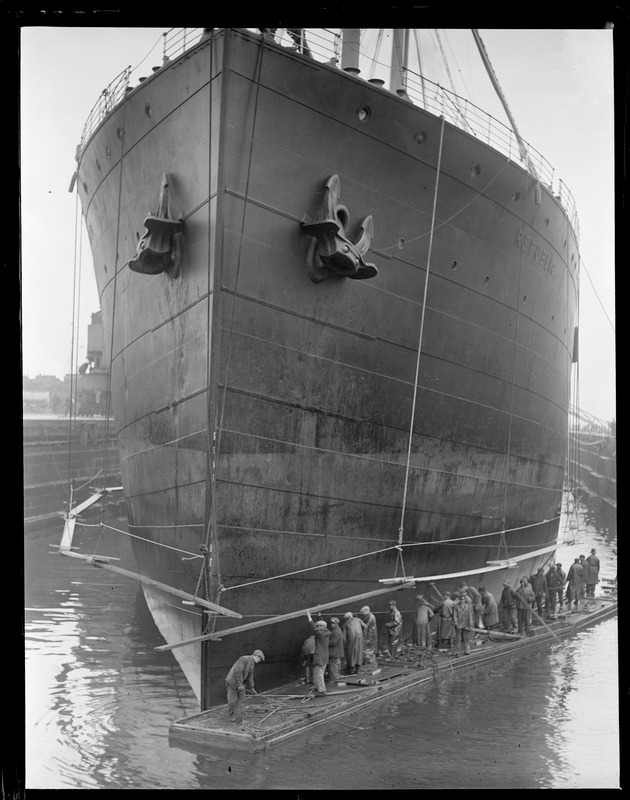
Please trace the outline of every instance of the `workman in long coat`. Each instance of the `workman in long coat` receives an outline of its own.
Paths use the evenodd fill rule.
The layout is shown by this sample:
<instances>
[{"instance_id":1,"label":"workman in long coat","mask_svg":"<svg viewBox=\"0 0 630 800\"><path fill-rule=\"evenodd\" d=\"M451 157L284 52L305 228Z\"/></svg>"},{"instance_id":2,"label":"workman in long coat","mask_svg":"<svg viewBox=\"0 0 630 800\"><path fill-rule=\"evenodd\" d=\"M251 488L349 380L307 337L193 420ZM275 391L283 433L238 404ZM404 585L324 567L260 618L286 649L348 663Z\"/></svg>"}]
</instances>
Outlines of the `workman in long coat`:
<instances>
[{"instance_id":1,"label":"workman in long coat","mask_svg":"<svg viewBox=\"0 0 630 800\"><path fill-rule=\"evenodd\" d=\"M559 576L555 565L552 565L546 573L545 577L547 588L546 611L548 615L554 616L556 607L558 588L560 584L560 576Z\"/></svg>"},{"instance_id":2,"label":"workman in long coat","mask_svg":"<svg viewBox=\"0 0 630 800\"><path fill-rule=\"evenodd\" d=\"M532 608L536 600L534 592L527 578L521 578L519 586L514 593L516 604L518 627L518 633L529 635L531 632Z\"/></svg>"},{"instance_id":3,"label":"workman in long coat","mask_svg":"<svg viewBox=\"0 0 630 800\"><path fill-rule=\"evenodd\" d=\"M481 602L483 610L483 623L485 628L490 630L496 627L499 622L499 618L497 602L492 594L484 587L479 587L479 591L481 596Z\"/></svg>"},{"instance_id":4,"label":"workman in long coat","mask_svg":"<svg viewBox=\"0 0 630 800\"><path fill-rule=\"evenodd\" d=\"M376 653L378 642L377 622L375 616L370 610L369 606L365 606L360 609L360 614L365 625L364 640L364 651L363 664L369 664L376 663Z\"/></svg>"},{"instance_id":5,"label":"workman in long coat","mask_svg":"<svg viewBox=\"0 0 630 800\"><path fill-rule=\"evenodd\" d=\"M359 674L363 660L365 622L354 616L352 612L345 612L343 620L343 628L344 650L346 662L346 674Z\"/></svg>"},{"instance_id":6,"label":"workman in long coat","mask_svg":"<svg viewBox=\"0 0 630 800\"><path fill-rule=\"evenodd\" d=\"M451 597L451 593L446 590L440 603L434 610L438 615L438 643L439 649L444 650L452 647L452 641L454 637L453 610L454 603Z\"/></svg>"},{"instance_id":7,"label":"workman in long coat","mask_svg":"<svg viewBox=\"0 0 630 800\"><path fill-rule=\"evenodd\" d=\"M547 607L546 605L547 614L551 616L555 616L559 588L561 591L561 578L556 568L556 565L552 565L546 574L547 592Z\"/></svg>"},{"instance_id":8,"label":"workman in long coat","mask_svg":"<svg viewBox=\"0 0 630 800\"><path fill-rule=\"evenodd\" d=\"M516 632L518 628L518 621L516 607L515 593L508 579L503 581L503 588L499 603L502 625L509 632Z\"/></svg>"},{"instance_id":9,"label":"workman in long coat","mask_svg":"<svg viewBox=\"0 0 630 800\"><path fill-rule=\"evenodd\" d=\"M343 635L338 618L333 616L330 620L330 637L328 641L329 651L329 662L328 666L329 678L331 682L336 682L340 681L341 673L341 661L344 654Z\"/></svg>"},{"instance_id":10,"label":"workman in long coat","mask_svg":"<svg viewBox=\"0 0 630 800\"><path fill-rule=\"evenodd\" d=\"M532 589L534 592L538 617L542 619L543 611L543 607L546 600L547 592L547 583L543 568L542 566L538 569L536 574L530 577L530 581Z\"/></svg>"},{"instance_id":11,"label":"workman in long coat","mask_svg":"<svg viewBox=\"0 0 630 800\"><path fill-rule=\"evenodd\" d=\"M595 595L596 584L599 583L599 579L600 561L596 554L596 550L593 548L586 560L588 567L586 578L586 597L594 597Z\"/></svg>"},{"instance_id":12,"label":"workman in long coat","mask_svg":"<svg viewBox=\"0 0 630 800\"><path fill-rule=\"evenodd\" d=\"M469 585L464 581L462 581L459 586L459 594L465 593L467 598L469 599L472 604L474 615L474 627L480 628L482 625L483 609L481 603L481 596L478 590L474 587Z\"/></svg>"},{"instance_id":13,"label":"workman in long coat","mask_svg":"<svg viewBox=\"0 0 630 800\"><path fill-rule=\"evenodd\" d=\"M559 561L556 565L556 570L558 578L558 584L556 589L559 607L559 611L563 611L563 606L564 588L566 580L566 574L562 568L562 565Z\"/></svg>"},{"instance_id":14,"label":"workman in long coat","mask_svg":"<svg viewBox=\"0 0 630 800\"><path fill-rule=\"evenodd\" d=\"M257 694L254 684L254 668L257 663L264 660L264 655L261 650L256 650L250 655L243 655L234 663L226 677L226 686L229 718L232 722L239 723L243 721L243 712L242 707L247 691L253 694Z\"/></svg>"},{"instance_id":15,"label":"workman in long coat","mask_svg":"<svg viewBox=\"0 0 630 800\"><path fill-rule=\"evenodd\" d=\"M418 595L416 598L416 606L412 640L414 644L424 648L430 647L430 633L429 624L434 615L432 607L425 599L423 595Z\"/></svg>"},{"instance_id":16,"label":"workman in long coat","mask_svg":"<svg viewBox=\"0 0 630 800\"><path fill-rule=\"evenodd\" d=\"M580 603L583 593L583 568L579 558L575 558L573 563L570 567L567 576L567 582L568 586L567 591L568 608L570 609L572 601L576 611L580 609Z\"/></svg>"},{"instance_id":17,"label":"workman in long coat","mask_svg":"<svg viewBox=\"0 0 630 800\"><path fill-rule=\"evenodd\" d=\"M307 614L308 618L314 629L315 641L315 648L313 656L313 680L315 688L314 693L317 696L321 696L326 695L325 679L324 677L326 668L329 662L329 640L331 633L328 629L325 620L321 619L313 621L312 617L308 611Z\"/></svg>"},{"instance_id":18,"label":"workman in long coat","mask_svg":"<svg viewBox=\"0 0 630 800\"><path fill-rule=\"evenodd\" d=\"M582 598L586 598L586 580L588 577L588 561L586 560L586 556L580 556L580 563L582 566Z\"/></svg>"},{"instance_id":19,"label":"workman in long coat","mask_svg":"<svg viewBox=\"0 0 630 800\"><path fill-rule=\"evenodd\" d=\"M313 684L313 658L315 650L315 636L311 635L304 640L301 651L302 659L301 665L305 668L305 675L302 682L306 684Z\"/></svg>"},{"instance_id":20,"label":"workman in long coat","mask_svg":"<svg viewBox=\"0 0 630 800\"><path fill-rule=\"evenodd\" d=\"M389 600L390 612L389 621L385 624L388 630L389 648L389 653L393 659L397 656L401 641L403 626L403 618L401 613L396 604L395 600Z\"/></svg>"},{"instance_id":21,"label":"workman in long coat","mask_svg":"<svg viewBox=\"0 0 630 800\"><path fill-rule=\"evenodd\" d=\"M460 644L463 645L463 651L465 655L470 654L470 644L471 630L474 626L474 611L472 602L467 598L466 593L455 592L453 596L456 600L453 609L453 618L455 630L455 649L460 651Z\"/></svg>"}]
</instances>

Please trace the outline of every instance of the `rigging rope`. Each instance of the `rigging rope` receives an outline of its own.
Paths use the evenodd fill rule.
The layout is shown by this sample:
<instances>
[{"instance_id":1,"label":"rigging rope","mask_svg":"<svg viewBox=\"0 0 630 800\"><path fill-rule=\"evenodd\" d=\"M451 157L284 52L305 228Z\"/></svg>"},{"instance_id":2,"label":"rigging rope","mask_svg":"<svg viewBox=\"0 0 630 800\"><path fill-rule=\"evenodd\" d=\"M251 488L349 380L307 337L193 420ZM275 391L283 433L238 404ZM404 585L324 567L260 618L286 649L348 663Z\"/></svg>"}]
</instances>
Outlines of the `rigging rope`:
<instances>
[{"instance_id":1,"label":"rigging rope","mask_svg":"<svg viewBox=\"0 0 630 800\"><path fill-rule=\"evenodd\" d=\"M134 534L103 522L97 523L86 523L78 521L77 520L76 525L81 527L92 528L98 527L103 528L140 540L147 544L150 544L184 554L192 558L197 559L205 558L203 555L196 554L186 550L169 545Z\"/></svg>"},{"instance_id":2,"label":"rigging rope","mask_svg":"<svg viewBox=\"0 0 630 800\"><path fill-rule=\"evenodd\" d=\"M114 257L114 272L112 290L112 305L109 362L107 373L106 396L106 422L104 452L102 463L103 486L105 486L107 474L107 466L109 442L111 391L112 376L115 357L114 352L114 337L116 314L117 284L118 272L120 231L121 223L121 203L123 180L126 106L123 102L120 132L120 165L117 196L116 227ZM100 543L102 533L102 529L95 546L94 555ZM101 505L101 524L105 511L105 506Z\"/></svg>"},{"instance_id":3,"label":"rigging rope","mask_svg":"<svg viewBox=\"0 0 630 800\"><path fill-rule=\"evenodd\" d=\"M444 126L445 120L442 116L434 193L430 237L429 242L423 296L419 336L418 343L413 395L406 465L401 513L398 542L399 547L403 544L404 526L404 518L406 506L414 425L422 344L431 261L436 214L437 201L442 157ZM396 567L396 572L400 562L403 578L405 574L402 550L399 550Z\"/></svg>"},{"instance_id":4,"label":"rigging rope","mask_svg":"<svg viewBox=\"0 0 630 800\"><path fill-rule=\"evenodd\" d=\"M210 277L212 273L210 260L212 256L212 227L210 223L211 207L208 201L208 228L206 237L208 257L207 271L206 318L206 408L206 469L210 479L206 492L205 532L204 543L200 546L204 559L198 578L194 593L195 597L200 593L208 600L210 592L210 575L214 556L211 536L214 525L214 500L215 488L214 469L215 457L210 433L211 407L210 377L211 371L211 355L210 346L212 311L211 304L215 292L211 292ZM212 157L213 137L212 132L213 96L213 87L212 74L214 58L213 38L209 39L208 90L209 94L207 123L208 127L208 179L207 197L212 198Z\"/></svg>"},{"instance_id":5,"label":"rigging rope","mask_svg":"<svg viewBox=\"0 0 630 800\"><path fill-rule=\"evenodd\" d=\"M421 84L421 88L424 106L427 107L426 89L424 79L421 57L420 47L418 33L417 29L413 29L416 48L416 52L417 56L419 73Z\"/></svg>"},{"instance_id":6,"label":"rigging rope","mask_svg":"<svg viewBox=\"0 0 630 800\"><path fill-rule=\"evenodd\" d=\"M227 347L227 353L223 394L218 422L213 429L212 446L207 448L211 452L210 467L210 479L211 491L210 506L207 525L205 551L208 556L204 565L204 571L209 572L209 561L214 557L216 566L217 588L214 602L219 603L223 588L220 569L215 496L216 492L217 472L230 371L232 344L237 299L236 295L239 281L244 233L252 165L254 142L258 111L264 49L264 37L260 38L255 69L255 90L252 127L247 166L247 171L235 279ZM208 433L210 430L210 392L208 392ZM208 622L208 627L216 625L216 617L211 617ZM208 329L208 365L210 357L209 327ZM210 539L214 533L214 549ZM208 588L210 575L206 574ZM210 69L212 69L212 58L210 58Z\"/></svg>"},{"instance_id":7,"label":"rigging rope","mask_svg":"<svg viewBox=\"0 0 630 800\"><path fill-rule=\"evenodd\" d=\"M505 530L481 534L476 534L455 539L420 542L408 542L401 545L397 544L388 547L339 560L297 570L233 586L223 587L223 591L250 587L250 586L325 568L371 556L379 555L396 550L400 553L401 549L416 547L429 547L433 545L445 546L454 545L463 546L461 542L499 535L504 536ZM561 518L558 516L551 519L509 529L509 532L530 528L557 521ZM557 543L554 539L549 545ZM485 544L478 547L488 548ZM529 545L521 545L525 548Z\"/></svg>"},{"instance_id":8,"label":"rigging rope","mask_svg":"<svg viewBox=\"0 0 630 800\"><path fill-rule=\"evenodd\" d=\"M454 98L453 97L453 102L462 122L463 122L464 126L470 129L464 114L459 106L456 88L451 73L447 57L443 47L440 35L438 30L434 28L434 34L436 38L441 55Z\"/></svg>"},{"instance_id":9,"label":"rigging rope","mask_svg":"<svg viewBox=\"0 0 630 800\"><path fill-rule=\"evenodd\" d=\"M73 457L73 386L75 379L73 367L75 357L74 353L77 334L75 329L77 284L78 280L77 273L78 268L77 257L78 248L77 239L79 228L78 220L79 216L78 204L79 200L77 187L77 193L75 197L75 229L74 238L73 271L72 325L70 367L69 425L68 466L69 487L68 508L72 508L73 496L74 464Z\"/></svg>"},{"instance_id":10,"label":"rigging rope","mask_svg":"<svg viewBox=\"0 0 630 800\"><path fill-rule=\"evenodd\" d=\"M410 238L403 237L406 245L431 234L432 230L437 230L453 220L481 196L485 193L490 186L501 174L511 162L508 158L503 165L484 187L475 194L472 199L465 204L450 217L437 224L434 229L429 230L417 236ZM389 246L377 248L379 252L385 252L389 250L398 249L400 236L397 242Z\"/></svg>"},{"instance_id":11,"label":"rigging rope","mask_svg":"<svg viewBox=\"0 0 630 800\"><path fill-rule=\"evenodd\" d=\"M509 415L508 436L506 451L504 474L503 519L503 523L504 529L507 519L507 495L509 475L509 467L511 447L511 442L514 412L514 395L518 341L520 314L519 306L520 302L523 270L524 253L522 248L520 248L519 259L519 266L518 287L515 304L516 320L514 333L513 356ZM501 540L497 557L500 557L501 544L503 544L506 554L506 558L509 558L507 543L503 534ZM521 236L524 237L525 229L525 208L523 205L523 210L521 216ZM528 176L524 173L525 186L524 190L526 195Z\"/></svg>"}]
</instances>

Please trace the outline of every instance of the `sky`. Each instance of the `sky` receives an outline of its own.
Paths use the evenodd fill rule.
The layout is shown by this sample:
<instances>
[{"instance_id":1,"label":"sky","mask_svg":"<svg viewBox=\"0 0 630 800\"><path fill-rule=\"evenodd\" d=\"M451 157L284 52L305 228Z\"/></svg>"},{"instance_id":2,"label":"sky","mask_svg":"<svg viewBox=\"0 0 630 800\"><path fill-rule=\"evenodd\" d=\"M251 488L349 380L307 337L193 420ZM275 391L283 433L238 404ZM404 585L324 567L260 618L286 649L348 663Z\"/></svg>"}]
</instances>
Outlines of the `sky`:
<instances>
[{"instance_id":1,"label":"sky","mask_svg":"<svg viewBox=\"0 0 630 800\"><path fill-rule=\"evenodd\" d=\"M28 26L21 28L20 60L21 64L20 111L22 350L23 373L31 378L43 373L62 377L71 370L73 329L78 337L73 364L81 364L86 356L87 326L99 303L86 234L78 222L77 195L68 191L76 167L75 154L85 121L101 92L125 67L132 66L135 76L147 75L162 59L163 28ZM579 407L585 412L606 421L616 418L615 354L614 149L613 36L610 29L479 30L520 134L553 165L575 198L580 221L580 311ZM440 30L442 45L449 56L451 76L457 91L507 125L507 118L481 64L471 31ZM74 274L80 270L80 282L75 290Z\"/></svg>"}]
</instances>

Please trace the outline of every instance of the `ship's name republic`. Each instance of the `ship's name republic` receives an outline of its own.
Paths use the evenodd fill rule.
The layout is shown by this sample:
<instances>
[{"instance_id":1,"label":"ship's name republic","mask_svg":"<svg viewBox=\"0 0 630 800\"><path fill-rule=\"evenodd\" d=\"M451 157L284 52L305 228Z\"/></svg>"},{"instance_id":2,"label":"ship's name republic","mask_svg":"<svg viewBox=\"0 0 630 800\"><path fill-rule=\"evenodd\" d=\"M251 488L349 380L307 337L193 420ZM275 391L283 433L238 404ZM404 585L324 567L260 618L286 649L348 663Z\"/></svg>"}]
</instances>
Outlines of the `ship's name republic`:
<instances>
[{"instance_id":1,"label":"ship's name republic","mask_svg":"<svg viewBox=\"0 0 630 800\"><path fill-rule=\"evenodd\" d=\"M516 235L514 243L517 248L521 248L526 257L531 256L534 263L538 263L547 272L552 275L555 271L557 262L553 259L551 250L545 248L530 235L523 236L523 232L519 230Z\"/></svg>"}]
</instances>

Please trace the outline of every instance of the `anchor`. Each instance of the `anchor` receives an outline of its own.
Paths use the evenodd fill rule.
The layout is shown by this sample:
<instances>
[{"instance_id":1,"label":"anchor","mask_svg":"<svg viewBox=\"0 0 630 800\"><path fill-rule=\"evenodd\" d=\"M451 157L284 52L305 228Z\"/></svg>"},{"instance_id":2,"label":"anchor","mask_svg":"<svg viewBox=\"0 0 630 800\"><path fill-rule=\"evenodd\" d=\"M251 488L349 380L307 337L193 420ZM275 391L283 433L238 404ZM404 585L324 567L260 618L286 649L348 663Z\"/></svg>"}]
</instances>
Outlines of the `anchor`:
<instances>
[{"instance_id":1,"label":"anchor","mask_svg":"<svg viewBox=\"0 0 630 800\"><path fill-rule=\"evenodd\" d=\"M349 211L340 201L340 183L338 175L334 175L325 183L312 219L307 214L302 224L304 232L314 237L308 254L309 274L312 281L318 283L335 276L356 279L365 279L373 277L379 273L376 266L364 260L364 256L369 250L373 236L373 220L371 215L365 218L361 224L358 240L354 243L347 238L345 228L349 221Z\"/></svg>"},{"instance_id":2,"label":"anchor","mask_svg":"<svg viewBox=\"0 0 630 800\"><path fill-rule=\"evenodd\" d=\"M152 275L159 274L169 269L174 264L175 250L173 236L183 230L183 220L172 218L170 206L168 175L164 172L162 179L158 207L155 214L149 214L143 222L147 231L139 241L135 258L129 260L129 267L132 271Z\"/></svg>"}]
</instances>

